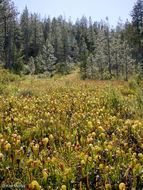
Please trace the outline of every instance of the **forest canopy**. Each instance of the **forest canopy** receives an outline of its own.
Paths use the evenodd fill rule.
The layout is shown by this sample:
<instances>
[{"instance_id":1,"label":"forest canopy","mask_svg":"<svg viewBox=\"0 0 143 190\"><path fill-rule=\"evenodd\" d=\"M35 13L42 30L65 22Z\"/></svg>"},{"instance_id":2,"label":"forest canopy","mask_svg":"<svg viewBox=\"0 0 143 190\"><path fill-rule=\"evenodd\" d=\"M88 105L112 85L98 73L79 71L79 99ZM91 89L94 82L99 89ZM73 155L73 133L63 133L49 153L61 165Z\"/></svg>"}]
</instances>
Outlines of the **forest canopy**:
<instances>
[{"instance_id":1,"label":"forest canopy","mask_svg":"<svg viewBox=\"0 0 143 190\"><path fill-rule=\"evenodd\" d=\"M109 79L113 77L128 79L128 75L131 75L135 73L142 73L143 69L143 23L143 0L137 0L131 12L132 21L124 23L120 20L115 28L111 28L107 17L106 21L97 22L93 22L91 17L87 18L84 16L73 24L70 20L66 21L62 16L51 18L50 17L42 19L40 17L37 13L31 14L26 6L21 15L20 16L13 2L9 0L0 0L0 64L6 68L17 74L38 74L43 73L47 76L51 76L57 72L68 74L73 68L78 67L80 68L80 72L83 79L87 78L94 79L98 78L103 79Z\"/></svg>"}]
</instances>

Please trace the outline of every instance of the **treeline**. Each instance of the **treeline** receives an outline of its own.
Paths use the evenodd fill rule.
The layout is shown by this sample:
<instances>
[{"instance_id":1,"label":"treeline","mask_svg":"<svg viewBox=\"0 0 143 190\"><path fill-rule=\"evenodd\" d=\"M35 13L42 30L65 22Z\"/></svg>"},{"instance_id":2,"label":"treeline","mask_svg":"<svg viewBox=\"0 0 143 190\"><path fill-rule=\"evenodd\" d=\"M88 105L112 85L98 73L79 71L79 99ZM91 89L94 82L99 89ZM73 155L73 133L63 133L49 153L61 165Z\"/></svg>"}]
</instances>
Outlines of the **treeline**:
<instances>
[{"instance_id":1,"label":"treeline","mask_svg":"<svg viewBox=\"0 0 143 190\"><path fill-rule=\"evenodd\" d=\"M135 4L131 13L132 18L132 22L121 23L120 19L115 29L112 29L109 24L108 20L99 22L93 22L91 18L88 19L84 16L73 24L71 20L67 21L61 16L57 18L49 18L41 19L37 13L31 14L27 8L27 6L18 19L18 12L15 7L13 2L9 0L0 0L0 63L6 68L18 74L22 73L27 74L38 74L43 73L48 76L52 76L56 72L65 73L69 73L75 66L79 66L82 78L101 79L109 79L113 77L123 78L128 81L128 76L138 72L142 73L143 69L143 0L137 0L136 4Z\"/></svg>"}]
</instances>

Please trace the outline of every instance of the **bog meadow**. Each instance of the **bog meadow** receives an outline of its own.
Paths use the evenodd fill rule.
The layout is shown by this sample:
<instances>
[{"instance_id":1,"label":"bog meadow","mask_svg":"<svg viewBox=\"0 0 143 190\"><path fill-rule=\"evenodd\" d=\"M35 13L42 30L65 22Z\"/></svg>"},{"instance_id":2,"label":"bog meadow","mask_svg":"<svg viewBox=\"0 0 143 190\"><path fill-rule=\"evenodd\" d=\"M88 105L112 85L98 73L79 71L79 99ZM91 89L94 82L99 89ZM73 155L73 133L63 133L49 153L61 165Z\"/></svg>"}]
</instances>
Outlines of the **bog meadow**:
<instances>
[{"instance_id":1,"label":"bog meadow","mask_svg":"<svg viewBox=\"0 0 143 190\"><path fill-rule=\"evenodd\" d=\"M18 21L17 17L18 13L13 2L9 0L0 0L0 119L0 189L55 190L143 190L143 42L143 1L137 0L131 12L132 21L124 23L120 20L115 28L111 28L108 22L108 17L105 21L97 22L93 22L91 18L88 19L84 16L73 24L71 21L66 21L62 16L42 19L35 13L30 13L26 6Z\"/></svg>"}]
</instances>

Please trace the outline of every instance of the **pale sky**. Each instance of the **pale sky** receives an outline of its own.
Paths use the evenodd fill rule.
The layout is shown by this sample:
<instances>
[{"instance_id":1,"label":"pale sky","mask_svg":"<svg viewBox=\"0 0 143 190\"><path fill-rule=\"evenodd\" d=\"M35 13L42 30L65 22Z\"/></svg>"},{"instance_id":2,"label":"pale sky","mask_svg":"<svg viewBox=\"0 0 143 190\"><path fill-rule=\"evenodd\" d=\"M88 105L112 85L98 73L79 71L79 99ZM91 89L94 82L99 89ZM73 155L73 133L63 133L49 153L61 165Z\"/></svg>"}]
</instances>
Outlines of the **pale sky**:
<instances>
[{"instance_id":1,"label":"pale sky","mask_svg":"<svg viewBox=\"0 0 143 190\"><path fill-rule=\"evenodd\" d=\"M46 16L46 17L50 16L51 18L60 16L61 15L67 19L68 21L69 17L71 17L73 22L76 21L77 18L81 18L84 14L88 19L91 15L93 21L96 21L105 20L106 16L108 16L110 25L111 25L115 26L117 23L120 16L124 23L126 19L131 20L130 14L132 10L134 5L137 0L12 0L15 4L19 12L21 13L25 7L26 5L31 13L38 13L40 14L42 18Z\"/></svg>"}]
</instances>

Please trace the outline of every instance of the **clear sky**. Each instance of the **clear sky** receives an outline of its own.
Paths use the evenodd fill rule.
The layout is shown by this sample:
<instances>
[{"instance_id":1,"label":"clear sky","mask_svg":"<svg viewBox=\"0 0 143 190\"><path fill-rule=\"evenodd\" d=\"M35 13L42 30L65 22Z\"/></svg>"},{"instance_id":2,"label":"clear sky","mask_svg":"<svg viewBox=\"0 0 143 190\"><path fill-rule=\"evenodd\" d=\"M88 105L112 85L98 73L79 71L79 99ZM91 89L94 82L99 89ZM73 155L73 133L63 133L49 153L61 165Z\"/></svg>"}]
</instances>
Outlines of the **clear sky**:
<instances>
[{"instance_id":1,"label":"clear sky","mask_svg":"<svg viewBox=\"0 0 143 190\"><path fill-rule=\"evenodd\" d=\"M72 19L74 22L77 18L81 18L83 15L87 17L91 16L93 21L96 21L105 20L106 16L108 16L110 25L111 25L115 26L118 21L119 16L124 21L126 21L126 19L131 20L130 13L136 1L137 0L13 0L19 12L21 13L27 4L27 6L30 12L35 13L33 12L39 13L42 17L46 16L50 16L51 18L55 16L56 17L60 15L64 16L67 20L70 16Z\"/></svg>"}]
</instances>

